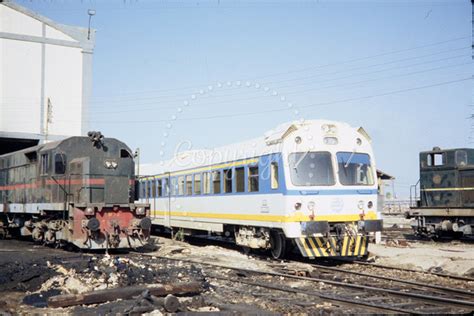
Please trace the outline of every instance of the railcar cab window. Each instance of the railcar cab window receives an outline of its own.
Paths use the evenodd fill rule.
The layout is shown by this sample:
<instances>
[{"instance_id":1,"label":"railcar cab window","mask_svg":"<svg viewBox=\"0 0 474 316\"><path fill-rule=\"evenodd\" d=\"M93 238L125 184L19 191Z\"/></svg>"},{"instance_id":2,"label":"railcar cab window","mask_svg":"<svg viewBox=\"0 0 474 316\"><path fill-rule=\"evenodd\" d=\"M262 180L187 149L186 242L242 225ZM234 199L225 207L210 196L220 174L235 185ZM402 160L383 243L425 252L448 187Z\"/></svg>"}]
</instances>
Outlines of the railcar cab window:
<instances>
[{"instance_id":1,"label":"railcar cab window","mask_svg":"<svg viewBox=\"0 0 474 316\"><path fill-rule=\"evenodd\" d=\"M46 153L41 155L41 175L47 175L49 170L49 155Z\"/></svg>"},{"instance_id":2,"label":"railcar cab window","mask_svg":"<svg viewBox=\"0 0 474 316\"><path fill-rule=\"evenodd\" d=\"M259 190L259 175L258 166L249 166L248 171L248 191L251 192L258 192Z\"/></svg>"},{"instance_id":3,"label":"railcar cab window","mask_svg":"<svg viewBox=\"0 0 474 316\"><path fill-rule=\"evenodd\" d=\"M290 177L294 186L329 186L335 184L335 180L332 160L330 152L305 152L303 153L293 153L289 155Z\"/></svg>"},{"instance_id":4,"label":"railcar cab window","mask_svg":"<svg viewBox=\"0 0 474 316\"><path fill-rule=\"evenodd\" d=\"M367 154L351 152L337 152L338 169L339 181L344 185L374 185L374 178L371 165L370 156Z\"/></svg>"},{"instance_id":5,"label":"railcar cab window","mask_svg":"<svg viewBox=\"0 0 474 316\"><path fill-rule=\"evenodd\" d=\"M65 174L66 168L66 157L65 155L61 153L57 153L55 156L55 173L58 174Z\"/></svg>"}]
</instances>

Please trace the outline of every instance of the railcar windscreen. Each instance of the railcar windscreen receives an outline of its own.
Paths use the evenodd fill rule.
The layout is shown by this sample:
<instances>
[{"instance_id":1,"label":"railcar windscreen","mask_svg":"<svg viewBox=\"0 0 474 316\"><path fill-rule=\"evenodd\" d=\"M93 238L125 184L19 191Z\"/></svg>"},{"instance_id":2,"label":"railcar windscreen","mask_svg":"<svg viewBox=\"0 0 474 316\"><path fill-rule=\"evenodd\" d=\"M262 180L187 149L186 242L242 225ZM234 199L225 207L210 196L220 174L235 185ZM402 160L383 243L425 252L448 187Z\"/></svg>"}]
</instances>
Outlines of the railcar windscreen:
<instances>
[{"instance_id":1,"label":"railcar windscreen","mask_svg":"<svg viewBox=\"0 0 474 316\"><path fill-rule=\"evenodd\" d=\"M368 154L345 152L337 152L338 169L339 181L344 185L374 185L374 179L371 164L370 157Z\"/></svg>"},{"instance_id":2,"label":"railcar windscreen","mask_svg":"<svg viewBox=\"0 0 474 316\"><path fill-rule=\"evenodd\" d=\"M331 159L331 154L328 152L308 152L304 153L293 153L289 155L290 174L292 183L296 186L327 186L335 184L333 165Z\"/></svg>"}]
</instances>

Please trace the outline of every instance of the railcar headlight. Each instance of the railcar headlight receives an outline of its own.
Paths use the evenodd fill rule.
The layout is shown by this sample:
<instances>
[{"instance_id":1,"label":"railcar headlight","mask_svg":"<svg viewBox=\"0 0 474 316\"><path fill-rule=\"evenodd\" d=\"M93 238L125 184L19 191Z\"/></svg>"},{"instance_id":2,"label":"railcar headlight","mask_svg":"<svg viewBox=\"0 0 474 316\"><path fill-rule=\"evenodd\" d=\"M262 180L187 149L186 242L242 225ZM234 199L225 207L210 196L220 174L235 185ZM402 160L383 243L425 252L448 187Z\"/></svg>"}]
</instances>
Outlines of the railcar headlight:
<instances>
[{"instance_id":1,"label":"railcar headlight","mask_svg":"<svg viewBox=\"0 0 474 316\"><path fill-rule=\"evenodd\" d=\"M145 213L145 208L143 207L138 207L137 209L136 207L135 213L138 215L144 215Z\"/></svg>"},{"instance_id":2,"label":"railcar headlight","mask_svg":"<svg viewBox=\"0 0 474 316\"><path fill-rule=\"evenodd\" d=\"M296 202L298 203L295 203L294 208L296 210L300 210L302 205L300 202Z\"/></svg>"},{"instance_id":3,"label":"railcar headlight","mask_svg":"<svg viewBox=\"0 0 474 316\"><path fill-rule=\"evenodd\" d=\"M364 203L362 200L358 202L358 207L361 211L364 207Z\"/></svg>"},{"instance_id":4,"label":"railcar headlight","mask_svg":"<svg viewBox=\"0 0 474 316\"><path fill-rule=\"evenodd\" d=\"M315 203L314 201L310 201L307 206L308 210L310 211L314 211L315 209Z\"/></svg>"},{"instance_id":5,"label":"railcar headlight","mask_svg":"<svg viewBox=\"0 0 474 316\"><path fill-rule=\"evenodd\" d=\"M373 202L371 201L369 201L367 206L370 210L373 206Z\"/></svg>"},{"instance_id":6,"label":"railcar headlight","mask_svg":"<svg viewBox=\"0 0 474 316\"><path fill-rule=\"evenodd\" d=\"M356 141L357 145L360 145L358 146L362 145L362 140L359 138L357 138Z\"/></svg>"},{"instance_id":7,"label":"railcar headlight","mask_svg":"<svg viewBox=\"0 0 474 316\"><path fill-rule=\"evenodd\" d=\"M117 162L113 161L111 163L112 168L115 169L116 169L118 165Z\"/></svg>"},{"instance_id":8,"label":"railcar headlight","mask_svg":"<svg viewBox=\"0 0 474 316\"><path fill-rule=\"evenodd\" d=\"M301 137L300 136L296 136L298 137L295 137L295 142L296 144L300 144L302 141Z\"/></svg>"}]
</instances>

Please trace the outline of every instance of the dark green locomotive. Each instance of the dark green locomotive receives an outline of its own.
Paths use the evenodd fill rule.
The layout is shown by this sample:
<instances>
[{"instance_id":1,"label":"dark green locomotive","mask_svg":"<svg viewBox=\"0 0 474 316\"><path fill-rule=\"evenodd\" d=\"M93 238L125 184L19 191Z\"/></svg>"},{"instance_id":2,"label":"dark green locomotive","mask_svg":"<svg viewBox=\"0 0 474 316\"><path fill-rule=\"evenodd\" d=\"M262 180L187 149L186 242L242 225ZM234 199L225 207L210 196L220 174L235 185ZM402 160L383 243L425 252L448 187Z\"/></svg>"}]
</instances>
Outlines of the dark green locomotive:
<instances>
[{"instance_id":1,"label":"dark green locomotive","mask_svg":"<svg viewBox=\"0 0 474 316\"><path fill-rule=\"evenodd\" d=\"M149 217L149 205L135 203L135 185L134 160L130 148L120 141L112 138L104 138L99 132L91 132L88 137L71 137L60 141L47 143L0 156L0 233L17 232L24 236L31 236L34 240L49 244L62 244L71 243L80 248L89 249L122 248L134 248L143 245L149 237L151 224Z\"/></svg>"},{"instance_id":2,"label":"dark green locomotive","mask_svg":"<svg viewBox=\"0 0 474 316\"><path fill-rule=\"evenodd\" d=\"M416 232L420 234L433 236L452 235L457 236L472 235L474 223L474 149L464 148L442 150L436 147L432 151L420 152L420 179L414 190L419 192L419 198L408 214L410 218L414 218L412 225Z\"/></svg>"}]
</instances>

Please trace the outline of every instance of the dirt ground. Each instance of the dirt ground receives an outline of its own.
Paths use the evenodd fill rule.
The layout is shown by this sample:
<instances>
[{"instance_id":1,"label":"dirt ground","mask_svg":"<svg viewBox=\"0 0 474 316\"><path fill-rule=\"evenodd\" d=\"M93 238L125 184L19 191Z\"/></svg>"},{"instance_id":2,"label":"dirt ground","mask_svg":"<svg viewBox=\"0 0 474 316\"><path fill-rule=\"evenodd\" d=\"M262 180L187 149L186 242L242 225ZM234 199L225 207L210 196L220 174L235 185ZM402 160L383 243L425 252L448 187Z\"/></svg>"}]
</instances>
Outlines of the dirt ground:
<instances>
[{"instance_id":1,"label":"dirt ground","mask_svg":"<svg viewBox=\"0 0 474 316\"><path fill-rule=\"evenodd\" d=\"M242 314L270 311L283 314L293 312L307 313L317 306L328 313L336 313L344 311L345 306L335 306L323 301L306 302L307 306L295 306L290 299L287 303L269 293L258 293L243 286L237 287L218 280L209 285L207 276L214 271L204 271L202 267L185 264L180 261L169 261L159 258L164 256L179 259L189 259L210 262L231 267L265 270L272 270L272 260L261 256L248 256L241 252L238 247L222 242L206 242L194 238L186 242L177 241L162 237L156 237L153 245L143 253L127 252L119 252L108 255L101 253L77 253L40 246L28 241L0 240L0 314L14 314L18 313L87 315L94 314L104 315L129 313L134 308L148 308L140 305L143 299L134 298L101 304L54 309L47 308L47 299L52 296L63 294L75 294L134 285L149 284L167 284L177 282L198 282L203 285L203 293L199 295L183 296L179 297L181 307L180 312L206 312L239 310ZM440 243L385 239L380 245L369 244L370 260L385 265L470 276L474 277L474 243L454 241ZM308 261L292 263L292 269L308 269ZM151 315L159 315L166 311L150 306ZM359 313L363 311L355 309L350 312Z\"/></svg>"}]
</instances>

